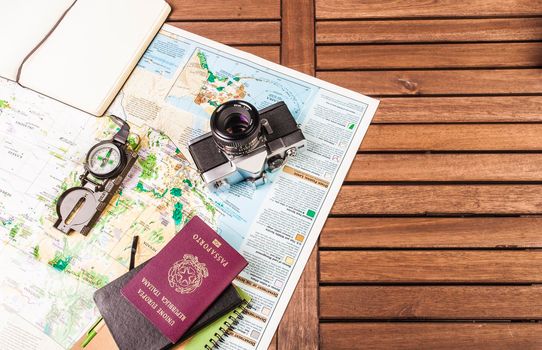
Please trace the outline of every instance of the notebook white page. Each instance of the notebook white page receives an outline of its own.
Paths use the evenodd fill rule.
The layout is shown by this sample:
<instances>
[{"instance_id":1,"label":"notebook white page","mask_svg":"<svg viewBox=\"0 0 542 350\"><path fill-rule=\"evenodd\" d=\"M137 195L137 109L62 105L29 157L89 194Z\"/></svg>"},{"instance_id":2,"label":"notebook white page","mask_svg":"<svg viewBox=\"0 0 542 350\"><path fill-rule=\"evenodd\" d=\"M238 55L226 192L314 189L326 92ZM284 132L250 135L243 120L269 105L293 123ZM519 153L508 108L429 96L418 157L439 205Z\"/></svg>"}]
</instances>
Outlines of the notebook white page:
<instances>
[{"instance_id":1,"label":"notebook white page","mask_svg":"<svg viewBox=\"0 0 542 350\"><path fill-rule=\"evenodd\" d=\"M16 80L19 68L26 56L42 41L68 8L72 5L75 0L0 0L0 10L1 14L0 25L1 40L0 69L0 76L12 80Z\"/></svg>"},{"instance_id":2,"label":"notebook white page","mask_svg":"<svg viewBox=\"0 0 542 350\"><path fill-rule=\"evenodd\" d=\"M170 11L169 5L164 0L78 0L45 42L41 45L23 65L18 83L24 86L92 114L99 116L103 114L120 89L141 56L165 20Z\"/></svg>"}]
</instances>

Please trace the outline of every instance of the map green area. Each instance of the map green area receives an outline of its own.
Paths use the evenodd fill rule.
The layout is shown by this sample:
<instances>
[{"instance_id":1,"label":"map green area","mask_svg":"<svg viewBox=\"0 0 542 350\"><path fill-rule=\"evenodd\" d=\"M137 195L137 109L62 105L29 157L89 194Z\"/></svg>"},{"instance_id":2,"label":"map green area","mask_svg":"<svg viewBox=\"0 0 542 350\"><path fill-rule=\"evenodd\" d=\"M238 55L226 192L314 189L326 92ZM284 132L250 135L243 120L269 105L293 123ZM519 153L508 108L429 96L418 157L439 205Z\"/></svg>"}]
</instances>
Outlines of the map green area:
<instances>
[{"instance_id":1,"label":"map green area","mask_svg":"<svg viewBox=\"0 0 542 350\"><path fill-rule=\"evenodd\" d=\"M184 110L198 110L200 116L208 117L217 106L232 99L244 99L252 103L260 109L278 101L285 101L295 116L299 116L305 105L310 98L313 91L312 87L296 83L285 78L281 78L231 58L204 48L196 48L193 54L189 57L174 86L166 97L166 101L178 108ZM193 109L198 105L200 109Z\"/></svg>"},{"instance_id":2,"label":"map green area","mask_svg":"<svg viewBox=\"0 0 542 350\"><path fill-rule=\"evenodd\" d=\"M202 193L203 187L196 174L176 147L166 135L149 127L139 131L139 159L123 185L97 223L87 238L73 232L69 237L52 227L57 217L56 204L58 196L67 189L79 185L79 175L84 172L82 161L93 143L111 138L119 127L107 118L96 119L33 93L5 80L0 80L0 138L2 145L0 156L3 160L0 166L0 254L8 266L21 266L21 272L13 276L14 268L0 270L0 294L9 301L0 302L0 312L16 313L49 336L62 348L68 348L88 325L99 315L92 300L92 293L127 270L131 241L134 235L140 235L138 261L143 261L153 256L193 216L198 214L211 224L215 221L216 212L213 205ZM40 306L27 308L29 300Z\"/></svg>"},{"instance_id":3,"label":"map green area","mask_svg":"<svg viewBox=\"0 0 542 350\"><path fill-rule=\"evenodd\" d=\"M234 192L223 196L213 195L207 191L198 174L190 165L186 146L191 139L207 131L211 114L218 105L231 99L245 99L260 109L279 101L285 101L298 123L303 121L319 88L314 86L192 41L163 30L155 38L108 112L128 121L133 132L128 141L131 147L138 150L139 158L122 186L87 237L77 234L67 236L52 227L57 218L56 206L59 195L69 188L79 185L79 175L84 172L83 162L88 151L97 142L111 138L119 128L107 118L95 118L5 80L0 79L0 197L0 264L11 268L0 270L0 314L10 320L18 319L53 341L61 349L68 349L100 315L91 297L94 291L127 271L133 236L140 236L136 260L139 264L153 256L196 214L216 229L235 248L240 250L268 189Z\"/></svg>"}]
</instances>

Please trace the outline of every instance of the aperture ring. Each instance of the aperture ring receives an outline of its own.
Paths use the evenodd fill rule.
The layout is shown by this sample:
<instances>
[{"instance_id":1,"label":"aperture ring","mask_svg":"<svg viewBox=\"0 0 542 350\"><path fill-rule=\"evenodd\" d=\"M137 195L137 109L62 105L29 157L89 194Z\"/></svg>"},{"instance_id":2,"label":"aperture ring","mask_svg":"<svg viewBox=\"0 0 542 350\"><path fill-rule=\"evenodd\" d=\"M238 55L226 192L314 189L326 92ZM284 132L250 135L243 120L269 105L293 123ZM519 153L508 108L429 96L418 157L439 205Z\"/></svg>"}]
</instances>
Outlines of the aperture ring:
<instances>
[{"instance_id":1,"label":"aperture ring","mask_svg":"<svg viewBox=\"0 0 542 350\"><path fill-rule=\"evenodd\" d=\"M214 141L218 148L222 151L227 155L236 156L240 156L245 155L257 148L260 143L260 138L257 134L256 137L251 140L247 143L245 139L243 142L219 140L221 141L219 142Z\"/></svg>"}]
</instances>

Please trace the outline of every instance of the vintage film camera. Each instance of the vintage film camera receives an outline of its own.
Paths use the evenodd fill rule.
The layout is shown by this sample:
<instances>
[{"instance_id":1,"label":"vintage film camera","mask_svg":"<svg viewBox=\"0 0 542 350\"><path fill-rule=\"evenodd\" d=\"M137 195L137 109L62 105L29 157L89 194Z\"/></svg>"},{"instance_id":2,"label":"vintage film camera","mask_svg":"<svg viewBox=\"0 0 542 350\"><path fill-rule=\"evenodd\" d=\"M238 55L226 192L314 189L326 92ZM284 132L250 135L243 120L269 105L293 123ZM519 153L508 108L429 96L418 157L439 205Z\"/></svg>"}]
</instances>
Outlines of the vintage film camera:
<instances>
[{"instance_id":1,"label":"vintage film camera","mask_svg":"<svg viewBox=\"0 0 542 350\"><path fill-rule=\"evenodd\" d=\"M210 132L192 140L189 144L189 151L204 181L212 191L223 191L229 189L230 185L246 180L255 186L261 185L267 181L266 171L274 171L280 169L288 156L295 156L298 150L305 146L305 139L295 120L284 102L278 102L260 111L248 102L237 100L231 100L217 107L210 119Z\"/></svg>"}]
</instances>

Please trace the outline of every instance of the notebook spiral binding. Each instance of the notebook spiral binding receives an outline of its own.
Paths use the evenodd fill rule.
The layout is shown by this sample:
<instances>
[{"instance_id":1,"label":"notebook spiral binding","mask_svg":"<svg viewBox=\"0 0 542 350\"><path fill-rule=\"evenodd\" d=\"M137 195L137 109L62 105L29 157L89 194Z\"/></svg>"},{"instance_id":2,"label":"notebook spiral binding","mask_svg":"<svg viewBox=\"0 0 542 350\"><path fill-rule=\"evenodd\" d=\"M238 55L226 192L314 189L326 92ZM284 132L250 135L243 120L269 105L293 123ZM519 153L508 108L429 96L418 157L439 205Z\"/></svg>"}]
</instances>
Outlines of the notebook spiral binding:
<instances>
[{"instance_id":1,"label":"notebook spiral binding","mask_svg":"<svg viewBox=\"0 0 542 350\"><path fill-rule=\"evenodd\" d=\"M220 343L223 343L228 336L229 338L228 330L232 327L238 325L240 320L244 319L243 311L248 305L247 301L243 301L240 306L232 312L237 316L228 316L229 321L224 321L223 323L225 327L219 327L220 332L215 332L213 338L209 338L209 344L205 344L205 350L215 350L219 348Z\"/></svg>"}]
</instances>

